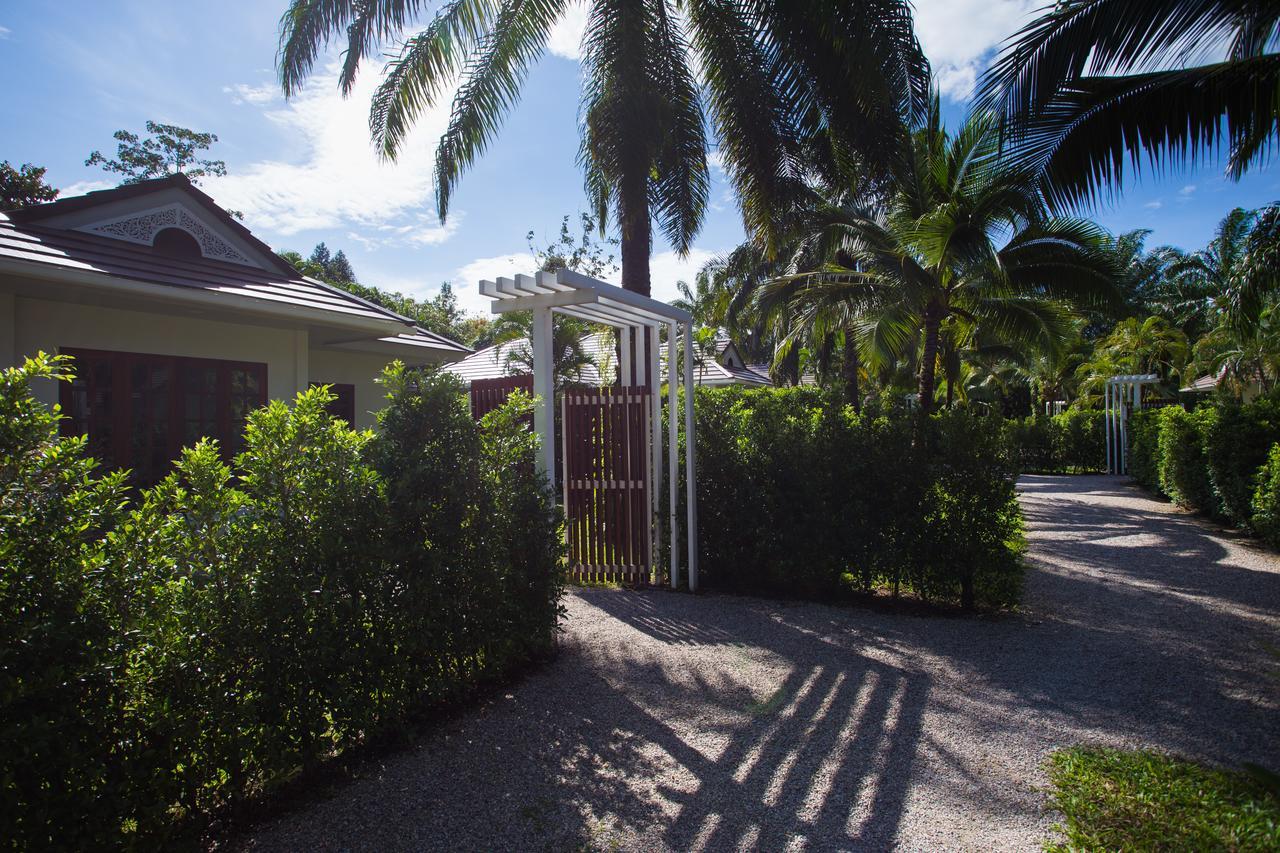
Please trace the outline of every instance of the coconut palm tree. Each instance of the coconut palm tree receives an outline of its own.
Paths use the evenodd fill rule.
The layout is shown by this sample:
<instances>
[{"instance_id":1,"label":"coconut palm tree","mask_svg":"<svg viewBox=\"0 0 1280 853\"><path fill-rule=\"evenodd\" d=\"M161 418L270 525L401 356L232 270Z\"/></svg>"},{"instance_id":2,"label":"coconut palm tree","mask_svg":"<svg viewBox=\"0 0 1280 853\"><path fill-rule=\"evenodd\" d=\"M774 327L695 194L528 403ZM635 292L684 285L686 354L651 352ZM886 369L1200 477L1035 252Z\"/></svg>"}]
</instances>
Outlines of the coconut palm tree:
<instances>
[{"instance_id":1,"label":"coconut palm tree","mask_svg":"<svg viewBox=\"0 0 1280 853\"><path fill-rule=\"evenodd\" d=\"M958 343L977 334L958 330L970 326L987 342L1022 343L1051 348L1070 335L1070 316L1058 300L1066 299L1101 304L1113 297L1117 271L1106 233L1084 220L1048 218L1035 182L1025 170L999 157L999 124L991 114L975 113L953 138L941 126L939 102L935 96L925 124L910 136L910 144L894 172L891 192L874 208L856 197L815 204L810 226L798 241L792 271L763 285L757 298L767 304L786 304L793 312L792 329L821 323L853 332L873 362L899 358L919 345L918 390L921 410L927 414L934 404L937 365L944 336Z\"/></svg>"},{"instance_id":2,"label":"coconut palm tree","mask_svg":"<svg viewBox=\"0 0 1280 853\"><path fill-rule=\"evenodd\" d=\"M1070 205L1120 187L1127 161L1135 173L1144 159L1157 167L1202 161L1225 145L1228 151L1228 173L1236 178L1268 156L1275 143L1280 113L1280 6L1271 0L1061 0L1021 30L990 68L980 87L979 107L997 110L1008 123L1009 139L1018 158L1042 171L1048 197L1056 204Z\"/></svg>"},{"instance_id":3,"label":"coconut palm tree","mask_svg":"<svg viewBox=\"0 0 1280 853\"><path fill-rule=\"evenodd\" d=\"M1176 384L1191 351L1185 334L1163 317L1151 316L1146 318L1128 318L1118 323L1107 337L1098 343L1091 358L1077 368L1076 374L1079 385L1079 396L1075 405L1092 408L1101 407L1104 383L1111 377L1122 374L1156 374L1165 393L1176 390Z\"/></svg>"},{"instance_id":4,"label":"coconut palm tree","mask_svg":"<svg viewBox=\"0 0 1280 853\"><path fill-rule=\"evenodd\" d=\"M897 144L891 137L901 117L921 114L927 99L928 65L915 38L908 0L843 3L818 0L589 0L583 49L581 166L601 225L613 210L621 241L622 286L648 295L652 219L675 249L686 253L699 229L707 201L707 114L749 228L764 230L805 170L793 143L807 127L833 126L851 150L871 163L882 163ZM442 100L460 78L449 121L436 152L436 203L443 221L460 174L484 152L519 97L525 79L572 0L447 0L387 65L371 107L370 130L382 154L394 159L415 119ZM296 93L330 39L346 43L339 85L349 94L362 62L415 23L423 6L416 0L293 0L281 23L280 78L285 94Z\"/></svg>"},{"instance_id":5,"label":"coconut palm tree","mask_svg":"<svg viewBox=\"0 0 1280 853\"><path fill-rule=\"evenodd\" d=\"M558 314L553 317L552 353L555 359L553 374L556 389L560 391L566 384L582 382L590 375L598 374L604 368L586 348L583 341L589 334L603 332L593 324L573 317ZM527 310L500 315L494 323L494 359L503 359L503 369L509 373L533 373L533 360L530 342L532 331L532 316ZM502 344L514 344L506 348Z\"/></svg>"}]
</instances>

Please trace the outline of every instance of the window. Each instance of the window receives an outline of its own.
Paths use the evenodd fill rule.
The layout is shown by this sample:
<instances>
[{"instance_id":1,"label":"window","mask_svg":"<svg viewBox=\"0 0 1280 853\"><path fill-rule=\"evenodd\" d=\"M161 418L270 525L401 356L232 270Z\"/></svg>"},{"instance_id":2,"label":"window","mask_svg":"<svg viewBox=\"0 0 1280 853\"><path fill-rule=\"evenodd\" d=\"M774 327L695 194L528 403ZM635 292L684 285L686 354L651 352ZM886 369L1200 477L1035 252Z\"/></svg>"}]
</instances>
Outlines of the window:
<instances>
[{"instance_id":1,"label":"window","mask_svg":"<svg viewBox=\"0 0 1280 853\"><path fill-rule=\"evenodd\" d=\"M63 348L63 353L74 357L75 381L61 384L62 430L67 435L87 434L90 453L109 468L129 467L136 485L151 485L163 477L181 449L206 436L218 439L225 459L242 450L245 418L250 411L266 403L266 364Z\"/></svg>"},{"instance_id":2,"label":"window","mask_svg":"<svg viewBox=\"0 0 1280 853\"><path fill-rule=\"evenodd\" d=\"M330 415L345 421L350 426L354 428L355 424L355 384L340 383L312 382L309 386L313 388L328 385L331 393L337 397L326 407Z\"/></svg>"}]
</instances>

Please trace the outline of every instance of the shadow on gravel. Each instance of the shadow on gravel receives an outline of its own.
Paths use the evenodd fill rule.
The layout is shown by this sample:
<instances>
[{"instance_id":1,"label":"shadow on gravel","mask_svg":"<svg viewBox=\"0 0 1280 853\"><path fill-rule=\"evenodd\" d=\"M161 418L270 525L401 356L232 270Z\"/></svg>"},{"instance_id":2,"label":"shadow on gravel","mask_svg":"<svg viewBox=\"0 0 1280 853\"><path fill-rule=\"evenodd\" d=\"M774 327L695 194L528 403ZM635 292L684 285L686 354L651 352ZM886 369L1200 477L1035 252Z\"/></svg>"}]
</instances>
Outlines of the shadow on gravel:
<instances>
[{"instance_id":1,"label":"shadow on gravel","mask_svg":"<svg viewBox=\"0 0 1280 853\"><path fill-rule=\"evenodd\" d=\"M638 685L639 690L617 695L620 705L612 723L660 750L694 779L691 786L660 784L657 794L680 809L677 817L660 829L660 842L673 850L780 849L804 840L820 848L883 847L892 842L901 820L930 690L930 677L863 657L766 611L740 605L718 609L715 600L662 593L580 592L591 605L663 643L741 648L767 652L772 661L792 667L769 697L759 701L746 684L701 676L652 659L642 660L622 652L602 656L597 665L613 684ZM708 743L701 731L711 719L720 721ZM642 762L623 771L628 775L646 772Z\"/></svg>"},{"instance_id":2,"label":"shadow on gravel","mask_svg":"<svg viewBox=\"0 0 1280 853\"><path fill-rule=\"evenodd\" d=\"M1280 717L1267 642L1279 646L1280 564L1189 518L1160 511L1115 477L1028 477L1018 484L1030 532L1029 578L1023 613L1003 619L936 618L747 598L591 589L571 593L571 621L560 658L519 685L349 787L331 801L284 817L239 846L262 850L567 850L580 849L691 850L980 846L994 837L1024 848L1043 838L1042 796L1030 787L1050 749L1084 740L1148 746L1226 765L1250 760L1280 767Z\"/></svg>"}]
</instances>

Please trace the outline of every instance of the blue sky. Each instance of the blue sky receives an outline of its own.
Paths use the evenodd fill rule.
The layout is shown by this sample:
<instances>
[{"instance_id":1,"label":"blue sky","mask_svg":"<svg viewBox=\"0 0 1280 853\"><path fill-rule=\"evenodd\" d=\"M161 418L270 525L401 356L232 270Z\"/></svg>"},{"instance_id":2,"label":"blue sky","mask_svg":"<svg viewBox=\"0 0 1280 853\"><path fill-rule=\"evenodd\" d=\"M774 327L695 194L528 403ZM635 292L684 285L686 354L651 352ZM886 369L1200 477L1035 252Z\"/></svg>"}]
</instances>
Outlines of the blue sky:
<instances>
[{"instance_id":1,"label":"blue sky","mask_svg":"<svg viewBox=\"0 0 1280 853\"><path fill-rule=\"evenodd\" d=\"M435 214L431 178L433 146L447 117L446 106L424 117L397 164L380 163L373 155L367 132L368 95L378 80L379 67L366 68L355 94L345 101L337 94L330 60L319 65L306 91L288 103L280 96L273 71L278 19L286 0L210 0L40 3L20 0L0 7L0 110L6 118L0 133L0 159L47 166L49 180L68 194L111 185L108 175L82 164L93 148L114 155L114 130L140 130L147 119L215 132L220 138L211 155L226 160L230 176L203 184L220 203L245 212L247 225L271 246L308 252L319 240L346 251L363 282L428 297L447 279L474 311L486 308L474 289L478 278L529 270L525 232L553 238L561 217L585 208L581 174L576 164L579 66L575 56L583 16L577 11L560 26L496 143L463 179L454 196L449 222L442 227ZM1273 166L1231 183L1216 166L1147 177L1129 186L1121 198L1094 213L1112 231L1151 228L1151 242L1198 248L1209 238L1217 221L1234 206L1255 207L1280 198L1280 173ZM964 113L964 96L1000 42L1025 22L1040 0L917 0L917 27L944 92L948 122L956 126ZM742 240L742 229L731 190L713 167L712 205L690 258L680 259L657 237L653 267L655 296L671 298L676 280Z\"/></svg>"}]
</instances>

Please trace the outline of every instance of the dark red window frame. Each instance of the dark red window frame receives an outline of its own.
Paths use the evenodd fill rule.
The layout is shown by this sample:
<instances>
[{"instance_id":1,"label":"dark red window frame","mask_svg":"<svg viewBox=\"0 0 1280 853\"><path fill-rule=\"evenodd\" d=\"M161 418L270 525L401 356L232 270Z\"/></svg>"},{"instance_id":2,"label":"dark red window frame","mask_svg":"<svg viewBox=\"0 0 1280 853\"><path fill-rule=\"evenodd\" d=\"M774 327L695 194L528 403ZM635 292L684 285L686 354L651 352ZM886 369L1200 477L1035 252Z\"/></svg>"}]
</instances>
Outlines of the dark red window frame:
<instances>
[{"instance_id":1,"label":"dark red window frame","mask_svg":"<svg viewBox=\"0 0 1280 853\"><path fill-rule=\"evenodd\" d=\"M355 428L355 384L349 383L310 382L310 388L329 386L330 392L337 398L330 401L326 408L329 414L346 422L348 426Z\"/></svg>"},{"instance_id":2,"label":"dark red window frame","mask_svg":"<svg viewBox=\"0 0 1280 853\"><path fill-rule=\"evenodd\" d=\"M75 381L60 385L60 403L64 417L60 426L64 435L88 434L90 453L109 468L130 467L135 484L150 485L163 477L181 449L206 436L218 439L224 457L229 459L242 448L245 419L249 412L267 403L267 365L262 363L73 348L62 348L61 353L74 357Z\"/></svg>"}]
</instances>

